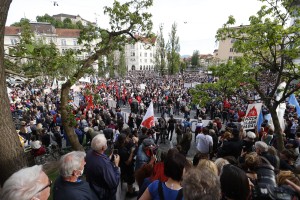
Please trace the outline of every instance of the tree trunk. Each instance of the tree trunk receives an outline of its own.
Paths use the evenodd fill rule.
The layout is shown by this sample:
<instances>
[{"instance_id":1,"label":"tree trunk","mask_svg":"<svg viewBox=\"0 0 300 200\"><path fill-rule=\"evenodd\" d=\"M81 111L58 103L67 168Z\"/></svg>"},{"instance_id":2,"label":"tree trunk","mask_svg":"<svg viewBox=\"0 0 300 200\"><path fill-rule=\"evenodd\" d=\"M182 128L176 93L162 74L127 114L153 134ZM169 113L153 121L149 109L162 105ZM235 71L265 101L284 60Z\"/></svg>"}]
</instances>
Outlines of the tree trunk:
<instances>
[{"instance_id":1,"label":"tree trunk","mask_svg":"<svg viewBox=\"0 0 300 200\"><path fill-rule=\"evenodd\" d=\"M277 114L276 109L270 108L269 109L272 119L274 127L274 133L276 136L277 144L277 148L280 152L281 151L284 149L284 145L282 131L279 120Z\"/></svg>"},{"instance_id":2,"label":"tree trunk","mask_svg":"<svg viewBox=\"0 0 300 200\"><path fill-rule=\"evenodd\" d=\"M5 72L4 59L4 35L5 25L9 8L12 0L1 0L0 3L0 103L1 107L0 118L0 131L1 135L0 146L1 151L0 152L0 183L2 186L9 176L10 176L15 172L20 169L27 165L27 161L17 133L14 125L10 109L9 108L9 102L7 93Z\"/></svg>"},{"instance_id":3,"label":"tree trunk","mask_svg":"<svg viewBox=\"0 0 300 200\"><path fill-rule=\"evenodd\" d=\"M64 129L65 133L66 133L73 150L83 151L84 150L82 146L79 142L78 138L74 131L74 127L72 125L70 115L72 115L72 113L68 110L69 92L71 87L71 83L69 79L67 82L62 85L61 94L61 106L60 108L61 112L62 122Z\"/></svg>"}]
</instances>

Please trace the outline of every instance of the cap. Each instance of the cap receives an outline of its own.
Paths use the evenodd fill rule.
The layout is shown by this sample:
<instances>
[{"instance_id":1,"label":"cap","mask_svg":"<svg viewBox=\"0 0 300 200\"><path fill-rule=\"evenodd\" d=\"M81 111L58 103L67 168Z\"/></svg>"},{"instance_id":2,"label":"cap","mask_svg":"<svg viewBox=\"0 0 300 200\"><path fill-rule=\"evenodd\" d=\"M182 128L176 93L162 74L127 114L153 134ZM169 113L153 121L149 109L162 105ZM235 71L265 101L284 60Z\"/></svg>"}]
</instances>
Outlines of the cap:
<instances>
[{"instance_id":1,"label":"cap","mask_svg":"<svg viewBox=\"0 0 300 200\"><path fill-rule=\"evenodd\" d=\"M251 131L248 131L246 134L248 138L253 139L257 138L256 137L255 133Z\"/></svg>"},{"instance_id":2,"label":"cap","mask_svg":"<svg viewBox=\"0 0 300 200\"><path fill-rule=\"evenodd\" d=\"M146 139L144 139L143 143L144 147L148 147L152 145L155 146L155 144L153 140L148 138Z\"/></svg>"}]
</instances>

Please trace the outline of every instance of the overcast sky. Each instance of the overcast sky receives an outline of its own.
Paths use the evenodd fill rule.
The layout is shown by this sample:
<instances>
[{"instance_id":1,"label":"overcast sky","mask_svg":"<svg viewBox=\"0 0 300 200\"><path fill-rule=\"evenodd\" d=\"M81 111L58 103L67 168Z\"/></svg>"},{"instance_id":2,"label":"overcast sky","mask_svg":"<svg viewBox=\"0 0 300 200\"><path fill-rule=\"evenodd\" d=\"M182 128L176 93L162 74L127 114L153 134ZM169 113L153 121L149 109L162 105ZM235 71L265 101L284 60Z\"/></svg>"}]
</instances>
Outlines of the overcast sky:
<instances>
[{"instance_id":1,"label":"overcast sky","mask_svg":"<svg viewBox=\"0 0 300 200\"><path fill-rule=\"evenodd\" d=\"M194 50L199 50L200 54L213 53L213 50L219 48L215 42L215 36L217 29L221 27L227 20L229 15L233 15L237 21L236 25L247 24L249 17L257 12L261 6L261 2L257 0L171 0L154 0L153 7L149 10L153 15L153 32L157 33L160 24L164 25L164 37L167 42L168 34L171 30L172 23L176 22L178 26L178 34L181 48L180 55L192 55ZM23 16L35 22L37 15L43 15L47 13L50 15L61 13L75 15L79 14L83 18L90 21L95 22L97 17L98 25L107 26L107 21L103 13L103 6L112 4L113 0L31 0L13 0L11 4L6 25L10 25L14 22L19 21ZM57 2L58 6L53 6L54 2Z\"/></svg>"}]
</instances>

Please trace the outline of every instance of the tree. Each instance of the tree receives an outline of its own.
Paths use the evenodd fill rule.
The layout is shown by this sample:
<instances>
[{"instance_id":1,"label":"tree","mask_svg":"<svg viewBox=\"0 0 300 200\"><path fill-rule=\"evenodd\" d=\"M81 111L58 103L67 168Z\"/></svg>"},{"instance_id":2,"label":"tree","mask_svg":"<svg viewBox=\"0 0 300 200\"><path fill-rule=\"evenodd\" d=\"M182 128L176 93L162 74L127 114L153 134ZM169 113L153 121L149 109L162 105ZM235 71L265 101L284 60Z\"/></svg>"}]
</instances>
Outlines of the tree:
<instances>
[{"instance_id":1,"label":"tree","mask_svg":"<svg viewBox=\"0 0 300 200\"><path fill-rule=\"evenodd\" d=\"M9 62L9 69L13 70L13 71L22 73L29 77L44 76L49 76L58 78L62 75L67 76L73 73L76 62L73 50L65 51L64 55L60 55L60 53L55 44L51 41L49 45L45 39L46 38L36 36L33 32L29 22L27 22L22 24L20 38L19 42L15 45L9 48L9 53L5 57L8 64Z\"/></svg>"},{"instance_id":2,"label":"tree","mask_svg":"<svg viewBox=\"0 0 300 200\"><path fill-rule=\"evenodd\" d=\"M196 49L193 53L191 60L191 64L193 67L197 67L199 64L199 51L197 50Z\"/></svg>"},{"instance_id":3,"label":"tree","mask_svg":"<svg viewBox=\"0 0 300 200\"><path fill-rule=\"evenodd\" d=\"M110 55L113 55L112 52L121 48L129 41L133 43L143 38L149 38L153 37L151 30L152 28L151 15L145 11L152 5L153 1L151 0L141 1L132 1L122 4L117 1L114 1L113 6L104 8L104 13L108 15L110 19L110 29L104 29L90 25L87 26L82 29L78 42L82 47L82 49L75 51L69 50L63 55L55 55L53 58L55 65L55 70L62 73L65 77L67 76L70 78L62 85L61 92L61 110L63 126L68 137L71 145L74 150L83 150L74 131L74 117L68 105L70 88L74 83L86 74L93 73L92 66L94 62L106 55L108 66L110 62ZM26 55L26 59L30 58L31 59L38 58L37 53L43 53L33 43L32 41L28 41L29 45L25 45L24 52L22 52L21 56ZM83 54L88 55L84 60L78 60L76 57ZM44 51L44 55L49 55L48 51ZM39 62L43 62L43 59L35 59ZM132 40L128 40L128 36L132 38ZM73 70L66 71L70 68ZM64 24L68 24L67 20ZM48 72L48 69L43 71ZM138 35L140 37L134 37Z\"/></svg>"},{"instance_id":4,"label":"tree","mask_svg":"<svg viewBox=\"0 0 300 200\"><path fill-rule=\"evenodd\" d=\"M167 46L167 50L168 68L169 74L171 74L173 75L179 71L180 63L180 56L179 52L180 50L179 37L175 34L177 34L177 25L175 22L172 24L171 33L169 33L169 40Z\"/></svg>"},{"instance_id":5,"label":"tree","mask_svg":"<svg viewBox=\"0 0 300 200\"><path fill-rule=\"evenodd\" d=\"M223 40L227 38L231 38L235 40L234 47L235 51L242 53L242 56L237 58L233 61L212 68L214 75L219 77L218 83L214 85L212 89L217 89L220 93L225 87L228 91L237 93L239 97L249 101L254 99L248 96L249 91L255 91L260 97L260 99L268 109L272 117L279 150L284 149L281 126L276 111L277 107L287 99L292 94L300 88L292 83L300 78L300 69L298 64L294 62L299 56L299 47L300 43L299 30L300 22L298 18L299 9L292 0L261 0L264 4L256 15L249 17L250 24L246 26L230 27L235 23L235 19L231 16L221 29L219 29L216 36L218 40ZM199 87L192 93L199 94L204 89L204 85ZM282 82L286 82L286 87L278 89ZM290 26L290 18L294 18L293 24ZM276 95L282 91L282 96ZM206 89L212 85L206 85Z\"/></svg>"},{"instance_id":6,"label":"tree","mask_svg":"<svg viewBox=\"0 0 300 200\"><path fill-rule=\"evenodd\" d=\"M0 183L2 186L6 179L16 171L22 168L27 165L27 161L17 133L14 125L10 109L9 108L9 102L7 93L5 72L4 59L4 35L5 25L9 8L12 0L2 0L0 3L1 12L0 10L0 96L2 108L0 114L0 130L1 134L0 147L1 151L0 152Z\"/></svg>"},{"instance_id":7,"label":"tree","mask_svg":"<svg viewBox=\"0 0 300 200\"><path fill-rule=\"evenodd\" d=\"M146 12L149 7L153 5L153 0L143 0L139 1L130 1L122 4L115 0L112 7L104 7L104 13L108 15L110 19L109 21L110 29L104 29L90 25L82 30L78 43L84 45L84 49L80 51L87 53L91 56L79 62L79 69L62 85L61 94L61 109L63 125L72 146L73 150L83 150L83 147L79 144L77 136L74 133L74 129L72 125L72 121L68 119L70 112L68 109L69 91L74 82L80 79L85 74L87 70L91 68L92 64L102 56L119 49L124 46L129 41L133 43L143 38L149 38L153 37L151 31L152 27L151 14ZM132 40L128 40L128 36L133 39Z\"/></svg>"},{"instance_id":8,"label":"tree","mask_svg":"<svg viewBox=\"0 0 300 200\"><path fill-rule=\"evenodd\" d=\"M155 66L156 70L160 72L161 75L164 75L166 66L166 47L163 35L163 27L164 26L160 25L159 32L157 36L157 41L156 39L157 45L156 52L154 56L155 62Z\"/></svg>"},{"instance_id":9,"label":"tree","mask_svg":"<svg viewBox=\"0 0 300 200\"><path fill-rule=\"evenodd\" d=\"M120 76L123 77L126 75L127 70L125 56L125 52L123 48L120 52L119 60L117 68L117 71Z\"/></svg>"},{"instance_id":10,"label":"tree","mask_svg":"<svg viewBox=\"0 0 300 200\"><path fill-rule=\"evenodd\" d=\"M21 18L19 22L16 22L11 25L11 26L20 27L25 24L27 24L31 21L29 19L25 18Z\"/></svg>"}]
</instances>

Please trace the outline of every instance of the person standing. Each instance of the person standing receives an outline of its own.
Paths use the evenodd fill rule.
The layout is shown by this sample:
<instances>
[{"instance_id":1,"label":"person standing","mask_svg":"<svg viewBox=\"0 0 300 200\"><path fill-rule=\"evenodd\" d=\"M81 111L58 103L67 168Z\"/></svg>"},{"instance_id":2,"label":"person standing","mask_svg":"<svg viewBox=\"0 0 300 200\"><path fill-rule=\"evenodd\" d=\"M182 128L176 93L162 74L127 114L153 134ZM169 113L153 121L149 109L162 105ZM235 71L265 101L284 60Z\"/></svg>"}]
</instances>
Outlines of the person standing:
<instances>
[{"instance_id":1,"label":"person standing","mask_svg":"<svg viewBox=\"0 0 300 200\"><path fill-rule=\"evenodd\" d=\"M172 139L173 134L175 127L176 121L173 117L173 115L171 115L169 120L168 121L168 131L167 136L168 138L170 134L170 142Z\"/></svg>"},{"instance_id":2,"label":"person standing","mask_svg":"<svg viewBox=\"0 0 300 200\"><path fill-rule=\"evenodd\" d=\"M116 195L117 189L120 179L120 170L119 165L120 159L119 155L111 155L112 161L108 156L104 154L107 148L107 140L103 134L97 134L93 139L91 143L91 150L87 152L86 159L86 178L89 183L91 188L96 194L99 200L116 200Z\"/></svg>"},{"instance_id":3,"label":"person standing","mask_svg":"<svg viewBox=\"0 0 300 200\"><path fill-rule=\"evenodd\" d=\"M60 176L56 180L54 184L53 191L53 199L56 200L72 199L73 200L92 200L97 199L96 195L91 189L89 185L86 181L80 179L80 176L82 176L85 164L85 159L86 153L79 151L73 151L61 157L60 162Z\"/></svg>"},{"instance_id":4,"label":"person standing","mask_svg":"<svg viewBox=\"0 0 300 200\"><path fill-rule=\"evenodd\" d=\"M196 138L196 146L198 151L203 154L207 154L208 155L212 149L213 145L213 140L212 138L209 134L209 130L207 128L203 128L203 132L199 133Z\"/></svg>"},{"instance_id":5,"label":"person standing","mask_svg":"<svg viewBox=\"0 0 300 200\"><path fill-rule=\"evenodd\" d=\"M183 133L183 129L184 129L182 125L180 120L177 120L176 127L176 136L177 144L179 145L181 142Z\"/></svg>"}]
</instances>

